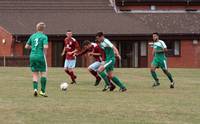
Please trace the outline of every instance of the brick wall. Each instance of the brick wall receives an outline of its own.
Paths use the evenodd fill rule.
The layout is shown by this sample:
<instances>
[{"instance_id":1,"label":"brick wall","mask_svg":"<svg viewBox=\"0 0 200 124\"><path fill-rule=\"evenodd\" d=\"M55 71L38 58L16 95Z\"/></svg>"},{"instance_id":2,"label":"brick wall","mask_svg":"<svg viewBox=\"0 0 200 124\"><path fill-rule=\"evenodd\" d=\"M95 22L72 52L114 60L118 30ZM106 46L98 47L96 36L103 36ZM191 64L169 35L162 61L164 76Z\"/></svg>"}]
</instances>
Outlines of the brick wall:
<instances>
[{"instance_id":1,"label":"brick wall","mask_svg":"<svg viewBox=\"0 0 200 124\"><path fill-rule=\"evenodd\" d=\"M24 53L24 44L22 43L16 43L14 47L15 47L14 54L16 56L23 56L24 55L23 51ZM49 46L47 56L47 60L48 66L50 66L51 68L52 64L52 42L49 42Z\"/></svg>"},{"instance_id":2,"label":"brick wall","mask_svg":"<svg viewBox=\"0 0 200 124\"><path fill-rule=\"evenodd\" d=\"M23 51L24 53L23 49L24 49L23 43L14 43L14 49L13 53L14 51L13 55L16 56L23 56Z\"/></svg>"},{"instance_id":3,"label":"brick wall","mask_svg":"<svg viewBox=\"0 0 200 124\"><path fill-rule=\"evenodd\" d=\"M11 50L12 44L12 34L11 34L3 28L1 26L0 28L0 56L5 56L3 55L8 56L10 56L12 53L12 48ZM3 39L5 42L6 43L3 43Z\"/></svg>"},{"instance_id":4,"label":"brick wall","mask_svg":"<svg viewBox=\"0 0 200 124\"><path fill-rule=\"evenodd\" d=\"M4 29L0 27L0 56L10 56L14 55L13 59L14 57L15 59L15 56L19 57L23 57L24 55L24 44L22 43L14 43L14 46L13 47L15 48L12 48L12 34L11 34ZM49 42L49 47L47 56L47 60L48 66L50 66L51 68L52 64L52 42ZM6 41L6 42L4 45L2 42L3 39L7 40ZM13 50L14 49L14 52Z\"/></svg>"},{"instance_id":5,"label":"brick wall","mask_svg":"<svg viewBox=\"0 0 200 124\"><path fill-rule=\"evenodd\" d=\"M197 44L195 46L191 40L182 40L181 43L181 55L178 57L168 57L168 67L173 68L200 68L200 42ZM149 47L148 50L148 66L150 67L152 59L152 48Z\"/></svg>"}]
</instances>

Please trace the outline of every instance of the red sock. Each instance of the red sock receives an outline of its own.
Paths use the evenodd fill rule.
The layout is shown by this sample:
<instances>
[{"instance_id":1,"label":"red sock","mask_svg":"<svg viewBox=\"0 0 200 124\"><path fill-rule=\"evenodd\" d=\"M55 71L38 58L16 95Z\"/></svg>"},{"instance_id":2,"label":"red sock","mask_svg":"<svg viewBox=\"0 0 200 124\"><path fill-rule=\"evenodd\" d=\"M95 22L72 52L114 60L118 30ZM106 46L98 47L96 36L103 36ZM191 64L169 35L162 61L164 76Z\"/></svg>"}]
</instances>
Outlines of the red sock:
<instances>
[{"instance_id":1,"label":"red sock","mask_svg":"<svg viewBox=\"0 0 200 124\"><path fill-rule=\"evenodd\" d=\"M113 87L114 85L111 81L111 80L107 75L107 77L109 81L110 86Z\"/></svg>"},{"instance_id":2,"label":"red sock","mask_svg":"<svg viewBox=\"0 0 200 124\"><path fill-rule=\"evenodd\" d=\"M92 70L89 70L89 71L94 77L98 78L99 77L96 71Z\"/></svg>"},{"instance_id":3,"label":"red sock","mask_svg":"<svg viewBox=\"0 0 200 124\"><path fill-rule=\"evenodd\" d=\"M73 82L75 82L76 77L73 72L74 71L70 72L67 70L64 71L70 76L70 77Z\"/></svg>"},{"instance_id":4,"label":"red sock","mask_svg":"<svg viewBox=\"0 0 200 124\"><path fill-rule=\"evenodd\" d=\"M70 76L70 72L67 70L64 71Z\"/></svg>"},{"instance_id":5,"label":"red sock","mask_svg":"<svg viewBox=\"0 0 200 124\"><path fill-rule=\"evenodd\" d=\"M71 71L70 73L69 71L71 78L71 79L74 83L76 78L76 77L73 71Z\"/></svg>"}]
</instances>

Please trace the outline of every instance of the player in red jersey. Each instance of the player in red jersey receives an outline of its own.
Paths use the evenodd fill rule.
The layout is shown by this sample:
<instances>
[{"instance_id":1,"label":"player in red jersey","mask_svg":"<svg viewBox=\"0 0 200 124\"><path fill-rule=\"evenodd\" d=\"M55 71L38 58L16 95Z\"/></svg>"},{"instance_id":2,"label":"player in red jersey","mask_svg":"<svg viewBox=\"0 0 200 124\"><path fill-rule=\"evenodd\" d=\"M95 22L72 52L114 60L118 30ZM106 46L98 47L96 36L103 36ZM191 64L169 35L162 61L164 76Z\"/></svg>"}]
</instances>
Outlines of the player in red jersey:
<instances>
[{"instance_id":1,"label":"player in red jersey","mask_svg":"<svg viewBox=\"0 0 200 124\"><path fill-rule=\"evenodd\" d=\"M76 82L75 78L76 79L77 78L75 74L74 75L74 70L76 63L76 56L75 56L78 51L80 50L80 47L77 41L71 36L73 35L71 30L68 30L66 34L67 36L64 41L64 47L61 55L63 56L66 55L65 59L64 68L65 72L70 76L72 81L71 84L77 83Z\"/></svg>"},{"instance_id":2,"label":"player in red jersey","mask_svg":"<svg viewBox=\"0 0 200 124\"><path fill-rule=\"evenodd\" d=\"M88 68L89 72L96 78L96 81L94 85L96 86L100 83L101 79L102 78L98 75L97 71L101 64L101 62L105 60L105 54L103 50L101 49L97 43L91 43L90 41L86 40L86 42L85 40L83 44L84 48L79 54L76 55L82 55L88 53L88 55L93 56L95 58L95 62L92 63ZM112 91L116 88L115 87L110 81L110 91Z\"/></svg>"}]
</instances>

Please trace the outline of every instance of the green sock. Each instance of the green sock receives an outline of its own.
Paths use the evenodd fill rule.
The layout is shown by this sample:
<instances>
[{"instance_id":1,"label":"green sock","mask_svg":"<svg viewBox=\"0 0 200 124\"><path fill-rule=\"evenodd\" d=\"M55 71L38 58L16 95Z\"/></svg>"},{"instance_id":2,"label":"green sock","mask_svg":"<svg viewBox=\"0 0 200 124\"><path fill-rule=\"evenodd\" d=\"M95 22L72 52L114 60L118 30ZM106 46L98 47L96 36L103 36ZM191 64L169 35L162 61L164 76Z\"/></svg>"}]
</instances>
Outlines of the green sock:
<instances>
[{"instance_id":1,"label":"green sock","mask_svg":"<svg viewBox=\"0 0 200 124\"><path fill-rule=\"evenodd\" d=\"M33 89L36 90L34 89L38 90L38 82L34 81L33 82Z\"/></svg>"},{"instance_id":2,"label":"green sock","mask_svg":"<svg viewBox=\"0 0 200 124\"><path fill-rule=\"evenodd\" d=\"M105 72L103 71L98 74L104 79L105 85L105 86L109 86L109 81Z\"/></svg>"},{"instance_id":3,"label":"green sock","mask_svg":"<svg viewBox=\"0 0 200 124\"><path fill-rule=\"evenodd\" d=\"M41 77L41 90L44 94L45 93L46 85L47 80L46 77Z\"/></svg>"},{"instance_id":4,"label":"green sock","mask_svg":"<svg viewBox=\"0 0 200 124\"><path fill-rule=\"evenodd\" d=\"M121 88L125 88L124 84L115 76L111 79L116 85L117 85Z\"/></svg>"},{"instance_id":5,"label":"green sock","mask_svg":"<svg viewBox=\"0 0 200 124\"><path fill-rule=\"evenodd\" d=\"M167 72L169 73L166 74L168 78L170 81L171 82L173 82L173 79L171 73Z\"/></svg>"},{"instance_id":6,"label":"green sock","mask_svg":"<svg viewBox=\"0 0 200 124\"><path fill-rule=\"evenodd\" d=\"M157 83L158 81L157 75L155 71L151 71L151 74L153 78Z\"/></svg>"}]
</instances>

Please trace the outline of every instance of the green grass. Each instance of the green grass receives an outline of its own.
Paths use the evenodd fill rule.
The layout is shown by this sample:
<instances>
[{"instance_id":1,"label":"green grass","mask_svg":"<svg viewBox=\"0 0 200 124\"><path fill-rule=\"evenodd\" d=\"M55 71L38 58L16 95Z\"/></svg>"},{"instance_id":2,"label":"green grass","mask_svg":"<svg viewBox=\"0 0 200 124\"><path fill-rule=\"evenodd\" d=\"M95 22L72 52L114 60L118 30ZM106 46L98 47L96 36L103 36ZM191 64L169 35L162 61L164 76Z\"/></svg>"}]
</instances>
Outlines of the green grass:
<instances>
[{"instance_id":1,"label":"green grass","mask_svg":"<svg viewBox=\"0 0 200 124\"><path fill-rule=\"evenodd\" d=\"M48 76L47 92L49 96L48 98L38 97L37 98L33 97L32 82L31 73L29 68L5 68L1 67L0 72L0 124L200 124L200 69L170 69L176 80L176 85L175 89L169 89L169 82L160 70L158 73L161 84L159 88L152 88L151 86L153 82L148 69L116 69L116 74L127 84L128 91L124 93L119 92L117 88L114 92L102 92L102 84L97 87L93 86L94 78L89 74L85 68L76 69L78 77L78 85L70 85L68 91L64 92L59 89L59 86L62 81L70 81L62 69L63 68L50 68Z\"/></svg>"}]
</instances>

